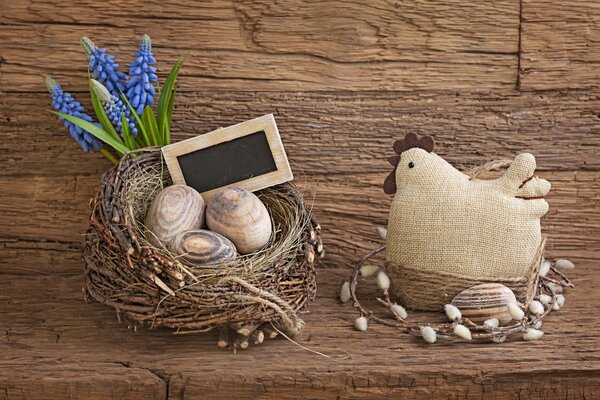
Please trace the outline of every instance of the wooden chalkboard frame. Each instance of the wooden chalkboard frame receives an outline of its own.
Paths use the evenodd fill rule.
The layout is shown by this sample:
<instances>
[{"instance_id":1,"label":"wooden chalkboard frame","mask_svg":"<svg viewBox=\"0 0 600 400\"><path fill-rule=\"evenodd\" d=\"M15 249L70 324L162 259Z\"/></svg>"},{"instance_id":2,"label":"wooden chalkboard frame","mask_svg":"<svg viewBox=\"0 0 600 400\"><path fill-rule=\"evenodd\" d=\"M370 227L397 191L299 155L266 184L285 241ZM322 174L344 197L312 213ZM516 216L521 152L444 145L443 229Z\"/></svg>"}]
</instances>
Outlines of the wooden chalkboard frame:
<instances>
[{"instance_id":1,"label":"wooden chalkboard frame","mask_svg":"<svg viewBox=\"0 0 600 400\"><path fill-rule=\"evenodd\" d=\"M190 153L263 131L265 133L276 168L274 171L200 193L204 199L208 200L221 189L232 186L243 187L251 191L255 191L286 182L291 181L293 176L278 130L273 114L263 116L201 135L162 147L162 153L174 184L186 184L178 157Z\"/></svg>"}]
</instances>

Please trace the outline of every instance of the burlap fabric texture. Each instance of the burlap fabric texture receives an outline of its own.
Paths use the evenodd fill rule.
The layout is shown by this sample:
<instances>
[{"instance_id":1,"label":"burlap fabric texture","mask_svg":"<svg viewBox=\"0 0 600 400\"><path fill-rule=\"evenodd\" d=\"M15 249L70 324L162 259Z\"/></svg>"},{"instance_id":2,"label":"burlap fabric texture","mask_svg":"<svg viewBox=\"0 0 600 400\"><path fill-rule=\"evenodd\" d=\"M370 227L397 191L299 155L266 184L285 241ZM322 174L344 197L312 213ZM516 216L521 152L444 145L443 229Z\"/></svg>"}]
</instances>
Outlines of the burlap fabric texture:
<instances>
[{"instance_id":1,"label":"burlap fabric texture","mask_svg":"<svg viewBox=\"0 0 600 400\"><path fill-rule=\"evenodd\" d=\"M550 189L550 182L532 176L536 166L534 155L526 153L520 154L511 163L504 175L496 179L484 180L462 173L432 151L433 144L408 134L404 141L397 141L394 148L398 154L391 162L397 167L386 183L386 192L396 189L389 216L387 242L387 269L397 294L405 305L414 309L438 310L459 292L478 283L499 282L511 287L520 301L527 303L530 299L530 289L534 284L543 249L540 219L549 209L544 197ZM390 178L395 180L390 186Z\"/></svg>"}]
</instances>

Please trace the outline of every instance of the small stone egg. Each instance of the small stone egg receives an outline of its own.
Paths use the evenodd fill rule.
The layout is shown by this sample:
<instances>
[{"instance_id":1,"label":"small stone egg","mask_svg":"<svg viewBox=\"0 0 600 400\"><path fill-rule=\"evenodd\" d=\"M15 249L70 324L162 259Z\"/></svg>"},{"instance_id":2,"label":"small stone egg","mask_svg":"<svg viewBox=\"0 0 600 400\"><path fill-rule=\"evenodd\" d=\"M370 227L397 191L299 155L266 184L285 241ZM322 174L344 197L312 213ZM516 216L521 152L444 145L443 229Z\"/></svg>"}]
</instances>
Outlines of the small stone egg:
<instances>
[{"instance_id":1,"label":"small stone egg","mask_svg":"<svg viewBox=\"0 0 600 400\"><path fill-rule=\"evenodd\" d=\"M197 266L223 263L234 260L237 256L237 252L233 243L228 239L217 233L206 230L190 230L177 234L172 242L171 250L177 254L183 259L189 263Z\"/></svg>"},{"instance_id":2,"label":"small stone egg","mask_svg":"<svg viewBox=\"0 0 600 400\"><path fill-rule=\"evenodd\" d=\"M153 245L159 247L161 243L169 247L173 239L177 234L188 230L199 229L204 222L205 208L205 203L201 195L194 189L185 185L172 185L161 191L154 199L147 213L145 222L146 232L146 239Z\"/></svg>"}]
</instances>

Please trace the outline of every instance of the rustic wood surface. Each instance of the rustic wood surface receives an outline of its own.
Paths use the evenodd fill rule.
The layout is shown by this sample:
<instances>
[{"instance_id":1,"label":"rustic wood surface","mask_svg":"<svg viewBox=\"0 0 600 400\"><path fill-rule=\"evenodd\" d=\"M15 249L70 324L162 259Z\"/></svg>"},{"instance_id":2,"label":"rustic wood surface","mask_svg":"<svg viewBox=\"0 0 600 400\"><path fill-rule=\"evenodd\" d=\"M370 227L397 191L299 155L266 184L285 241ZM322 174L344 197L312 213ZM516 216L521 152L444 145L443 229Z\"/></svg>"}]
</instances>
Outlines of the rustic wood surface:
<instances>
[{"instance_id":1,"label":"rustic wood surface","mask_svg":"<svg viewBox=\"0 0 600 400\"><path fill-rule=\"evenodd\" d=\"M555 0L523 0L522 4L520 86L521 90L546 90L566 88L598 89L599 85L597 65L600 61L600 3L596 1L577 0L573 1Z\"/></svg>"},{"instance_id":2,"label":"rustic wood surface","mask_svg":"<svg viewBox=\"0 0 600 400\"><path fill-rule=\"evenodd\" d=\"M587 399L600 397L600 296L597 273L600 254L600 82L597 69L600 51L600 7L592 1L528 0L469 2L462 0L406 1L225 1L189 2L55 1L2 1L0 16L0 237L0 333L0 399L28 399L359 398L476 398ZM297 343L331 356L325 359L280 338L236 354L216 348L217 335L176 336L165 330L133 332L117 322L113 309L83 302L81 247L88 217L88 203L108 162L98 154L84 155L58 122L45 112L50 106L42 76L51 74L70 92L84 91L86 70L78 38L84 34L110 49L126 65L142 33L152 35L162 78L179 53L192 50L184 69L174 115L174 139L180 140L269 113L274 113L298 184L304 188L323 227L327 254L319 276L319 291ZM383 326L373 326L364 334L351 328L356 315L350 305L340 306L335 298L352 262L378 244L375 226L385 224L391 199L380 188L390 168L391 143L408 132L434 135L437 152L461 168L526 151L536 154L540 176L553 182L549 212L543 220L550 257L569 257L578 265L571 275L577 287L567 294L566 307L546 320L544 340L533 343L427 345ZM361 292L366 298L376 289L366 285Z\"/></svg>"},{"instance_id":3,"label":"rustic wood surface","mask_svg":"<svg viewBox=\"0 0 600 400\"><path fill-rule=\"evenodd\" d=\"M33 0L4 3L2 18L4 27L0 32L0 46L4 60L0 80L0 91L39 91L39 74L50 73L60 81L82 90L88 86L81 78L86 70L78 43L81 36L86 35L109 47L117 54L132 54L137 44L131 37L149 33L161 60L172 60L187 49L193 52L182 73L181 88L185 90L297 90L370 90L513 88L517 72L519 31L519 1L499 0L492 3L445 0L413 2L379 0L367 2L245 0L232 2L215 0L187 5L185 1L172 4L155 0L147 2L99 2L85 0L74 5L71 1L46 2Z\"/></svg>"}]
</instances>

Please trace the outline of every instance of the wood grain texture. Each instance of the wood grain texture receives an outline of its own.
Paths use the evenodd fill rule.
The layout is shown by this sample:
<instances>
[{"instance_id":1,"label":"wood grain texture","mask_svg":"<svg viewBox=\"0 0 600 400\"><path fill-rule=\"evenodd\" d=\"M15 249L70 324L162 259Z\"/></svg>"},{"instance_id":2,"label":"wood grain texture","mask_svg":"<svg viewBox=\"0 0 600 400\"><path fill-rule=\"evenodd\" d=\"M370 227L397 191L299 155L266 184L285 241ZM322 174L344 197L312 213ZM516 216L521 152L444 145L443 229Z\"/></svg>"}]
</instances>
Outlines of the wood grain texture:
<instances>
[{"instance_id":1,"label":"wood grain texture","mask_svg":"<svg viewBox=\"0 0 600 400\"><path fill-rule=\"evenodd\" d=\"M600 88L600 79L597 72L597 67L600 62L600 28L598 24L600 17L600 2L580 0L566 2L559 0L523 0L522 5L521 46L520 79L520 88L524 90L542 90L568 88Z\"/></svg>"},{"instance_id":2,"label":"wood grain texture","mask_svg":"<svg viewBox=\"0 0 600 400\"><path fill-rule=\"evenodd\" d=\"M182 71L181 90L294 90L380 90L513 88L516 82L518 57L519 3L512 0L472 3L449 0L422 1L378 0L365 3L349 1L258 1L250 0L230 2L216 1L198 3L191 7L182 2L136 1L121 7L118 2L99 3L89 0L74 5L71 1L49 2L26 0L4 5L0 21L4 29L0 29L0 91L44 91L42 74L50 74L70 90L85 90L86 66L78 39L85 34L112 51L124 66L128 64L139 37L145 32L152 36L162 77L180 53L190 49L191 53ZM131 10L136 10L136 18L130 18Z\"/></svg>"},{"instance_id":3,"label":"wood grain texture","mask_svg":"<svg viewBox=\"0 0 600 400\"><path fill-rule=\"evenodd\" d=\"M425 345L420 339L406 336L388 327L372 325L366 334L353 330L354 310L350 305L339 305L336 298L341 283L349 274L349 269L324 269L319 274L319 295L308 314L302 315L308 324L297 340L300 344L329 355L329 359L305 351L284 340L274 340L236 355L215 346L217 335L173 335L167 330L152 330L135 333L118 323L113 310L99 304L85 304L82 299L79 276L39 276L24 280L20 276L4 275L0 281L0 303L4 305L0 320L5 335L0 346L5 361L0 363L0 376L12 384L8 399L31 382L18 379L13 365L39 365L34 371L41 371L48 365L59 365L54 375L59 383L50 398L68 398L66 386L70 376L61 373L78 362L79 368L99 366L88 379L112 376L112 372L122 372L119 383L138 371L148 371L148 384L157 382L156 375L167 381L169 399L213 398L220 399L243 398L335 398L382 399L404 395L419 399L453 398L480 399L528 398L535 399L557 399L594 398L600 389L600 341L593 329L600 321L598 314L588 312L590 307L600 305L600 294L595 289L595 262L575 259L577 267L571 274L578 289L568 293L565 307L544 321L544 341L533 343L518 341L493 346L486 343ZM360 298L372 298L375 292L375 282L361 284ZM431 320L431 316L410 312L411 321ZM375 307L375 301L367 301L368 307Z\"/></svg>"},{"instance_id":4,"label":"wood grain texture","mask_svg":"<svg viewBox=\"0 0 600 400\"><path fill-rule=\"evenodd\" d=\"M471 165L496 158L511 158L524 150L536 155L539 170L600 170L600 158L596 155L600 143L600 92L533 93L503 92L481 93L441 92L387 93L383 92L322 94L318 93L211 93L203 92L178 94L174 114L173 141L182 140L274 111L284 146L297 180L301 180L303 174L338 173L387 172L391 170L386 158L393 155L392 143L408 132L433 135L437 143L434 151L455 165ZM30 174L41 175L100 175L110 164L98 154L84 155L59 121L46 113L50 99L45 95L0 93L0 127L4 140L0 142L0 175ZM51 168L40 168L40 160L50 160Z\"/></svg>"},{"instance_id":5,"label":"wood grain texture","mask_svg":"<svg viewBox=\"0 0 600 400\"><path fill-rule=\"evenodd\" d=\"M167 390L167 385L159 376L144 368L130 368L118 362L108 362L104 363L80 361L68 362L62 362L56 359L40 357L19 358L18 364L6 360L0 363L0 399L31 400L35 399L46 400L78 399L84 400L91 399L115 399L162 400L166 398Z\"/></svg>"}]
</instances>

